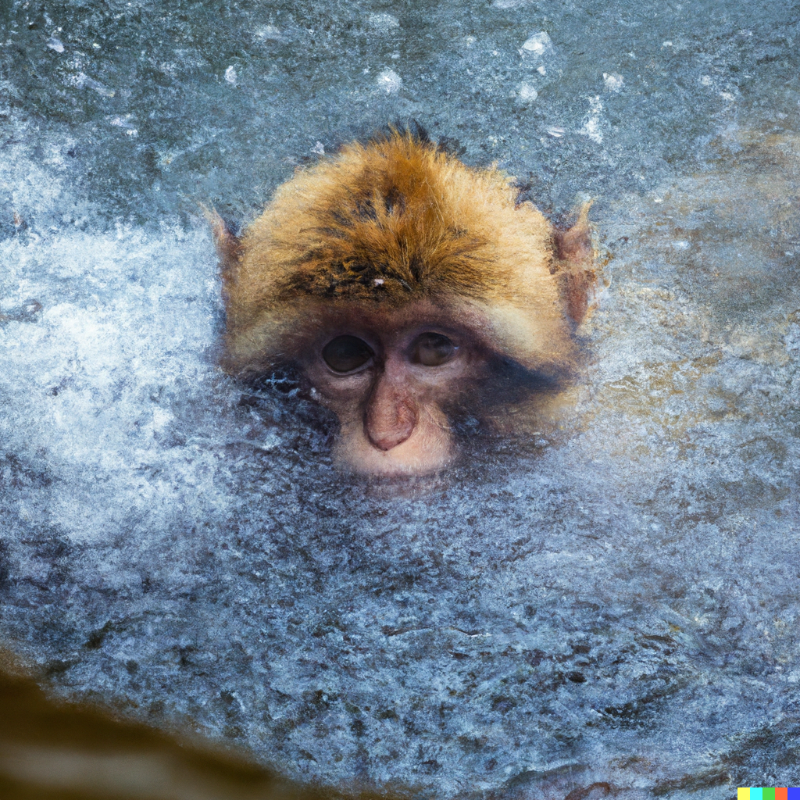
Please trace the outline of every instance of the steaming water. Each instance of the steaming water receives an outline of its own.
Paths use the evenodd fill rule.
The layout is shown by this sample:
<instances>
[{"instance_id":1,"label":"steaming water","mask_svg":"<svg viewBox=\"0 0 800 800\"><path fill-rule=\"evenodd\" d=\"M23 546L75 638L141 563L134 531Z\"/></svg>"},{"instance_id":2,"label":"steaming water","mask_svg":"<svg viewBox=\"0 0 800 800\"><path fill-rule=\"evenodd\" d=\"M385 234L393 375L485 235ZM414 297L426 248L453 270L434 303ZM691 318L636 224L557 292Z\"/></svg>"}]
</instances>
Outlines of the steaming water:
<instances>
[{"instance_id":1,"label":"steaming water","mask_svg":"<svg viewBox=\"0 0 800 800\"><path fill-rule=\"evenodd\" d=\"M799 512L800 206L796 9L785 3L611 3L603 5L497 0L487 3L377 5L117 2L65 6L15 2L2 11L3 103L0 220L1 591L3 637L48 672L51 685L65 696L94 699L159 724L178 724L246 749L255 758L306 780L412 788L424 797L556 797L596 783L592 796L727 798L736 785L790 785L800 782ZM294 167L388 121L413 117L461 150L467 163L500 162L551 217L563 215L586 194L597 197L593 212L607 280L594 315L582 331L590 362L555 435L486 443L441 481L399 492L378 491L331 469L325 425L313 408L279 387L255 397L216 367L221 311L215 257L200 202L246 222Z\"/></svg>"}]
</instances>

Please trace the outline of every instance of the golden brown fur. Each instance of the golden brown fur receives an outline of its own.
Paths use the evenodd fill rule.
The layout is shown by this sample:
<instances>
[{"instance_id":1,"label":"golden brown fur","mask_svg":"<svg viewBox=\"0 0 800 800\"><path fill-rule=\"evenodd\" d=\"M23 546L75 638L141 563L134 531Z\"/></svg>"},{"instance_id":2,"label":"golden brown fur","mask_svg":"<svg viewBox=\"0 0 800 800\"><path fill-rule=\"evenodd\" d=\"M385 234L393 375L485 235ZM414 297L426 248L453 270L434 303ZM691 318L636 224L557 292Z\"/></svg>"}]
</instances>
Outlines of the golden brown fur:
<instances>
[{"instance_id":1,"label":"golden brown fur","mask_svg":"<svg viewBox=\"0 0 800 800\"><path fill-rule=\"evenodd\" d=\"M489 350L507 355L529 369L545 370L573 363L573 324L583 317L594 277L586 211L572 230L560 235L531 203L518 204L513 180L495 168L474 169L410 134L395 132L379 141L348 145L336 156L299 171L277 191L262 215L247 228L241 243L229 234L218 216L213 221L224 266L223 278L227 317L225 369L234 374L260 372L277 365L295 350L304 329L322 321L332 308L344 306L395 309L422 299L439 307L449 315L466 319Z\"/></svg>"}]
</instances>

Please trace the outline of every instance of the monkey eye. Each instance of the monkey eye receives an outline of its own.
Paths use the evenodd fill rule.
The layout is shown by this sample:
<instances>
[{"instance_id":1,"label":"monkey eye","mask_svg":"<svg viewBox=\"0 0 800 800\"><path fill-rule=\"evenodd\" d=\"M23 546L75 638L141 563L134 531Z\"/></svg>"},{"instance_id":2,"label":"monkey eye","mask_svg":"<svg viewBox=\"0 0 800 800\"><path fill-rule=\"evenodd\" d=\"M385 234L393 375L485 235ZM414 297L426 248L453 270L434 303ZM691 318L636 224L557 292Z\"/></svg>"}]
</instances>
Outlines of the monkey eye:
<instances>
[{"instance_id":1,"label":"monkey eye","mask_svg":"<svg viewBox=\"0 0 800 800\"><path fill-rule=\"evenodd\" d=\"M351 335L341 335L332 340L322 349L322 356L327 365L336 373L349 373L365 365L374 355L373 351L366 342L359 338Z\"/></svg>"},{"instance_id":2,"label":"monkey eye","mask_svg":"<svg viewBox=\"0 0 800 800\"><path fill-rule=\"evenodd\" d=\"M411 355L411 362L430 367L442 365L451 359L458 348L448 337L442 334L431 332L427 332L420 335L414 343Z\"/></svg>"}]
</instances>

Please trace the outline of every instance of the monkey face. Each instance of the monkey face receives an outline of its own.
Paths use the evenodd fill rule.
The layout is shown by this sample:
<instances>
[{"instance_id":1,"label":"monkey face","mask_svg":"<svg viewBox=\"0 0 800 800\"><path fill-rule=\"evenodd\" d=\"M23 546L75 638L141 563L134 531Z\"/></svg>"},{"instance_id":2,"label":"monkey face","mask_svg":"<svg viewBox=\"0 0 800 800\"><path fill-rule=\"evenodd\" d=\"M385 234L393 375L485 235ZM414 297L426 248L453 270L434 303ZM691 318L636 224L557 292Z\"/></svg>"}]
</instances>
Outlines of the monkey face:
<instances>
[{"instance_id":1,"label":"monkey face","mask_svg":"<svg viewBox=\"0 0 800 800\"><path fill-rule=\"evenodd\" d=\"M516 403L524 392L536 390L537 381L569 374L579 358L573 331L584 317L596 278L586 202L573 229L559 232L531 203L521 201L511 178L496 169L473 169L415 135L394 131L367 144L346 145L338 155L299 172L279 188L264 211L238 239L215 212L210 217L221 259L226 321L223 367L231 374L247 379L284 366L300 366L317 400L337 414L341 428L334 447L339 465L362 473L388 475L433 473L455 459L457 421L479 419L486 429L513 427L511 419L530 415L503 415L502 406Z\"/></svg>"},{"instance_id":2,"label":"monkey face","mask_svg":"<svg viewBox=\"0 0 800 800\"><path fill-rule=\"evenodd\" d=\"M341 465L355 472L378 475L419 475L437 471L453 462L456 450L446 412L448 408L460 402L465 391L485 369L487 357L471 332L443 314L431 314L429 308L412 306L402 310L375 312L362 309L357 313L339 314L327 319L319 336L310 345L302 366L318 400L336 413L340 423L339 436L334 446L334 455Z\"/></svg>"}]
</instances>

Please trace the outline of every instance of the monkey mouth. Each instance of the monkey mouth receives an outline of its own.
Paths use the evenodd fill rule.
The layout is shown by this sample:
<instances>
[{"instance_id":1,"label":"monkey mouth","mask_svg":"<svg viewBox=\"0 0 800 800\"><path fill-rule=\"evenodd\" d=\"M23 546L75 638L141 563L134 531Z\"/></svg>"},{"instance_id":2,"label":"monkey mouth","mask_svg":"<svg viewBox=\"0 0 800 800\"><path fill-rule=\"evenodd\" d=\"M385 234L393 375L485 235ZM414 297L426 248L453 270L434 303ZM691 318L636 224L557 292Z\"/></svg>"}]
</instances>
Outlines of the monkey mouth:
<instances>
[{"instance_id":1,"label":"monkey mouth","mask_svg":"<svg viewBox=\"0 0 800 800\"><path fill-rule=\"evenodd\" d=\"M352 474L385 478L417 477L439 473L451 467L456 462L457 450L449 427L440 426L426 419L422 431L418 427L395 445L385 439L376 444L361 425L343 426L333 448L334 460L338 467Z\"/></svg>"}]
</instances>

